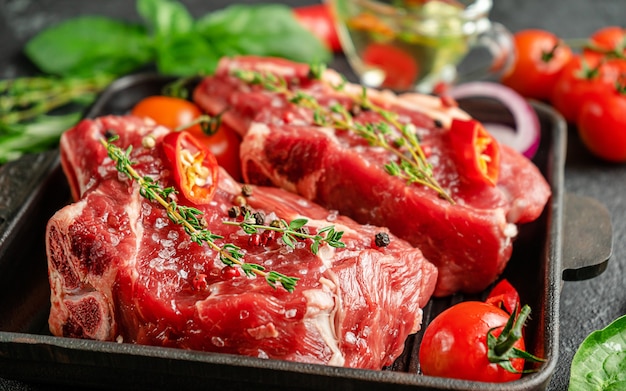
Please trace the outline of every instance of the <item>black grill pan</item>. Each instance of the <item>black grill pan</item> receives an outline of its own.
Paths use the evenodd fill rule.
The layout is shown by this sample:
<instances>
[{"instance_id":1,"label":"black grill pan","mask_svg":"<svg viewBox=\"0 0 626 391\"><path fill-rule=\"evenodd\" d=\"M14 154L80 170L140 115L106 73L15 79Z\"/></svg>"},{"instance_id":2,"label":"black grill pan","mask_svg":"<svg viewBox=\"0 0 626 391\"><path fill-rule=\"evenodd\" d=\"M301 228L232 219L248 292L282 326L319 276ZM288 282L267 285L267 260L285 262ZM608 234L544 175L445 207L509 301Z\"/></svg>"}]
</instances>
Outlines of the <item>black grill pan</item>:
<instances>
[{"instance_id":1,"label":"black grill pan","mask_svg":"<svg viewBox=\"0 0 626 391\"><path fill-rule=\"evenodd\" d=\"M0 167L0 377L81 387L140 390L145 389L288 390L502 390L503 385L427 377L420 374L418 355L421 332L407 338L405 351L391 367L378 371L342 368L175 349L54 337L48 332L49 291L44 243L45 224L52 214L70 201L69 189L59 164L58 150L29 156ZM594 277L605 269L612 251L612 229L607 209L594 200L565 193L563 175L566 145L566 125L560 116L544 104L532 103L541 123L542 141L534 161L550 183L553 194L540 218L535 222L522 226L510 261L503 275L519 290L523 304L531 305L533 312L526 328L527 349L546 359L537 372L505 385L507 390L541 390L547 387L558 358L559 315L559 298L562 280L576 280ZM141 98L158 93L172 79L152 74L135 74L116 80L86 113L86 117L126 113ZM468 98L459 104L479 120L511 121L511 114L498 102ZM423 329L442 310L460 301L482 297L458 295L431 301L425 309Z\"/></svg>"}]
</instances>

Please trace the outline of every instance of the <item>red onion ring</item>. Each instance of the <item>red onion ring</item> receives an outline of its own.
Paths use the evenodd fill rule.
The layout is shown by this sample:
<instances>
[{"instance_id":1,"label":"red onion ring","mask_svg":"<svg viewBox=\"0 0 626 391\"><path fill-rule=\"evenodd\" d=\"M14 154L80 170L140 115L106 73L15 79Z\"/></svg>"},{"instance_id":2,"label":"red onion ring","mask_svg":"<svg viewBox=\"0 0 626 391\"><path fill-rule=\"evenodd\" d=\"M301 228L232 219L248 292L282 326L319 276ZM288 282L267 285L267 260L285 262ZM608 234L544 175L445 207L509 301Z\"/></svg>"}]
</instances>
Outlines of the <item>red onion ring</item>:
<instances>
[{"instance_id":1,"label":"red onion ring","mask_svg":"<svg viewBox=\"0 0 626 391\"><path fill-rule=\"evenodd\" d=\"M531 160L535 154L539 146L541 136L539 119L536 113L528 102L523 97L513 90L508 87L494 82L478 81L461 84L453 87L447 92L453 99L476 98L478 97L495 99L503 104L511 112L515 125L514 129L505 124L499 123L483 123L484 127L491 133L498 142L509 146L515 149Z\"/></svg>"}]
</instances>

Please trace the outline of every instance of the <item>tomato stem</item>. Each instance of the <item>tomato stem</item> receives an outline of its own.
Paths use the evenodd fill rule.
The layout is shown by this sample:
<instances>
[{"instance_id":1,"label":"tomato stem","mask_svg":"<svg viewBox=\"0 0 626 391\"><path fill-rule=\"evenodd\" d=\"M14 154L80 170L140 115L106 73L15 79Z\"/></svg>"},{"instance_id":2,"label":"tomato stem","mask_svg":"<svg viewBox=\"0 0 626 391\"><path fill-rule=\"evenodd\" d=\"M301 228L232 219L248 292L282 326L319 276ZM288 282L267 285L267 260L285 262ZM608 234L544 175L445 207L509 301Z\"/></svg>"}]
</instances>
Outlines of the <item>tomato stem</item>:
<instances>
[{"instance_id":1,"label":"tomato stem","mask_svg":"<svg viewBox=\"0 0 626 391\"><path fill-rule=\"evenodd\" d=\"M510 372L518 372L512 365L511 360L520 358L532 362L541 362L546 361L529 353L514 347L515 343L523 337L522 329L531 311L530 306L526 305L522 307L516 319L516 310L512 313L499 336L495 337L493 333L495 329L491 329L487 334L488 358L491 363L495 363ZM527 373L532 371L523 371Z\"/></svg>"},{"instance_id":2,"label":"tomato stem","mask_svg":"<svg viewBox=\"0 0 626 391\"><path fill-rule=\"evenodd\" d=\"M162 90L162 95L177 98L184 99L188 99L190 94L189 90L192 83L202 77L202 74L197 74L186 77L182 77L177 79L172 82L165 85Z\"/></svg>"},{"instance_id":3,"label":"tomato stem","mask_svg":"<svg viewBox=\"0 0 626 391\"><path fill-rule=\"evenodd\" d=\"M595 67L590 67L586 60L583 58L581 61L581 68L577 75L580 79L587 80L592 80L598 78L600 74L600 69L603 63L601 60Z\"/></svg>"},{"instance_id":4,"label":"tomato stem","mask_svg":"<svg viewBox=\"0 0 626 391\"><path fill-rule=\"evenodd\" d=\"M615 84L615 88L617 93L621 95L626 96L626 74L622 74L618 79Z\"/></svg>"},{"instance_id":5,"label":"tomato stem","mask_svg":"<svg viewBox=\"0 0 626 391\"><path fill-rule=\"evenodd\" d=\"M557 42L549 51L546 51L542 52L541 60L545 63L546 63L550 62L555 55L555 53L557 49L561 44L561 42Z\"/></svg>"},{"instance_id":6,"label":"tomato stem","mask_svg":"<svg viewBox=\"0 0 626 391\"><path fill-rule=\"evenodd\" d=\"M524 306L520 312L516 320L515 318L515 310L510 317L505 327L497 340L497 342L493 350L494 354L499 357L503 355L512 348L515 343L522 337L522 329L525 322L530 313L530 306Z\"/></svg>"},{"instance_id":7,"label":"tomato stem","mask_svg":"<svg viewBox=\"0 0 626 391\"><path fill-rule=\"evenodd\" d=\"M624 38L623 42L619 44L615 47L611 49L607 49L599 46L591 40L586 38L573 38L571 39L566 39L562 42L571 48L582 49L586 49L609 57L610 58L615 58L622 59L626 58L623 53L626 43L626 38Z\"/></svg>"},{"instance_id":8,"label":"tomato stem","mask_svg":"<svg viewBox=\"0 0 626 391\"><path fill-rule=\"evenodd\" d=\"M188 129L196 125L200 125L202 129L203 133L209 136L214 135L218 131L221 124L221 118L222 112L216 116L212 117L208 115L202 115L196 118L192 121L176 128L175 131L178 132Z\"/></svg>"}]
</instances>

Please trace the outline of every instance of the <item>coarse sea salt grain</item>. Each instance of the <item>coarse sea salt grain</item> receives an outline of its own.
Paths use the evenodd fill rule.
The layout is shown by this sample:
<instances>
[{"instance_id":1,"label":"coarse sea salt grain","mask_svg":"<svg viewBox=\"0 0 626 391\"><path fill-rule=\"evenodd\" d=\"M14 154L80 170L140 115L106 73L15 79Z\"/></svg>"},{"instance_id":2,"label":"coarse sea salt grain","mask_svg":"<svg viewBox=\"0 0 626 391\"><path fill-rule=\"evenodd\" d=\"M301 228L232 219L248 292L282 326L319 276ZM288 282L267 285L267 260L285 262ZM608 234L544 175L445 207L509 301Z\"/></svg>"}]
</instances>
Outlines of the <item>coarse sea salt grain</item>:
<instances>
[{"instance_id":1,"label":"coarse sea salt grain","mask_svg":"<svg viewBox=\"0 0 626 391\"><path fill-rule=\"evenodd\" d=\"M155 228L160 229L161 229L168 225L168 223L166 219L162 218L157 218L155 221Z\"/></svg>"},{"instance_id":2,"label":"coarse sea salt grain","mask_svg":"<svg viewBox=\"0 0 626 391\"><path fill-rule=\"evenodd\" d=\"M112 235L109 236L109 243L113 246L117 246L120 242L120 237L117 235L112 234Z\"/></svg>"},{"instance_id":3,"label":"coarse sea salt grain","mask_svg":"<svg viewBox=\"0 0 626 391\"><path fill-rule=\"evenodd\" d=\"M176 253L177 252L173 249L169 248L163 248L165 249L161 249L158 253L159 257L165 259L169 259L173 257Z\"/></svg>"},{"instance_id":4,"label":"coarse sea salt grain","mask_svg":"<svg viewBox=\"0 0 626 391\"><path fill-rule=\"evenodd\" d=\"M164 239L160 241L160 244L164 247L172 247L174 246L174 242L171 240Z\"/></svg>"},{"instance_id":5,"label":"coarse sea salt grain","mask_svg":"<svg viewBox=\"0 0 626 391\"><path fill-rule=\"evenodd\" d=\"M156 257L157 258L153 258L149 263L149 267L153 269L158 272L163 272L164 270L164 259Z\"/></svg>"},{"instance_id":6,"label":"coarse sea salt grain","mask_svg":"<svg viewBox=\"0 0 626 391\"><path fill-rule=\"evenodd\" d=\"M216 346L217 347L223 347L225 344L223 339L217 336L213 336L211 339L212 344Z\"/></svg>"},{"instance_id":7,"label":"coarse sea salt grain","mask_svg":"<svg viewBox=\"0 0 626 391\"><path fill-rule=\"evenodd\" d=\"M344 336L345 343L346 342L350 344L355 344L357 340L357 339L354 333L352 332L346 332Z\"/></svg>"}]
</instances>

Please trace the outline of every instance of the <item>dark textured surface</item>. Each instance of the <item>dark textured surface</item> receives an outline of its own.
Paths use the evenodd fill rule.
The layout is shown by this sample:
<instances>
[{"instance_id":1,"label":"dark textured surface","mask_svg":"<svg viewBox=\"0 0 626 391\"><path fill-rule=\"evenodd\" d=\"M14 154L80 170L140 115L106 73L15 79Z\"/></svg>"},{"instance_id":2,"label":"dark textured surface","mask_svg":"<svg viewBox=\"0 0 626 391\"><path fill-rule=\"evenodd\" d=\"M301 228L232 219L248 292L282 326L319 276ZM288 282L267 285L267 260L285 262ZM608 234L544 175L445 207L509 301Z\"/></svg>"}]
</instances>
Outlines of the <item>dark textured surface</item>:
<instances>
[{"instance_id":1,"label":"dark textured surface","mask_svg":"<svg viewBox=\"0 0 626 391\"><path fill-rule=\"evenodd\" d=\"M583 148L574 129L570 129L565 177L566 190L575 194L595 198L607 207L612 217L614 248L606 272L590 280L578 282L564 281L561 297L559 361L549 390L566 390L572 356L584 338L592 331L604 327L617 317L626 313L626 283L624 273L626 266L626 165L606 164L590 156ZM4 78L32 72L19 51L23 43L40 29L66 18L87 13L94 13L132 20L137 18L134 8L134 1L124 0L92 1L70 0L0 0L0 77ZM626 13L626 3L622 0L600 0L593 2L585 0L564 0L554 1L530 0L521 1L507 0L494 0L493 19L502 23L514 31L525 28L546 28L565 38L583 37L603 26L624 24L623 18ZM212 1L188 0L184 2L196 17L230 2L224 0ZM49 390L50 386L39 385L0 379L0 390ZM333 65L345 68L345 62L338 58ZM290 4L306 4L314 1L294 0ZM0 193L10 191L3 186Z\"/></svg>"}]
</instances>

